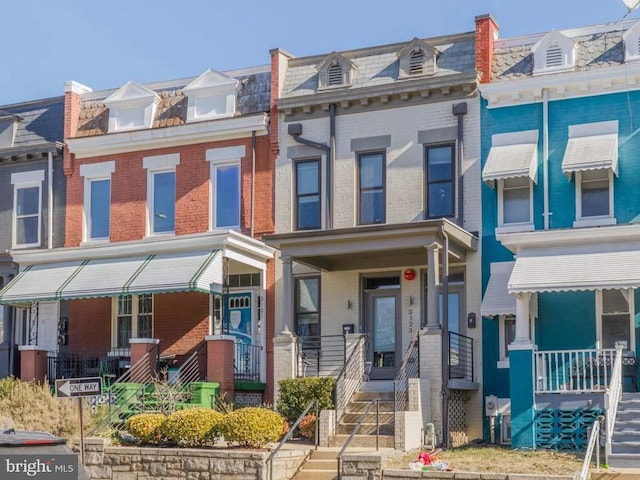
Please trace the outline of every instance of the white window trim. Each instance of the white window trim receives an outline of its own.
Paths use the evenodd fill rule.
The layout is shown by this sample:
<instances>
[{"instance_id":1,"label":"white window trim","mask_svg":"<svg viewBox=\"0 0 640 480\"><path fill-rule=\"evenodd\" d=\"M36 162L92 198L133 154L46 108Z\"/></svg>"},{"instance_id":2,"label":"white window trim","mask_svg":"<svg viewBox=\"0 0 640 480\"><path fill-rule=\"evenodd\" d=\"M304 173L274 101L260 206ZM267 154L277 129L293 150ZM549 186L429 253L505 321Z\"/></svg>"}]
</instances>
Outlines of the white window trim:
<instances>
[{"instance_id":1,"label":"white window trim","mask_svg":"<svg viewBox=\"0 0 640 480\"><path fill-rule=\"evenodd\" d=\"M91 225L91 220L90 216L91 208L91 183L94 181L109 180L109 199L109 209L111 212L111 176L115 169L115 161L107 161L98 163L80 165L80 174L84 179L83 216L83 242L88 243L99 243L109 241L110 237L110 225L109 228L109 236L105 237L100 237L94 238L90 237Z\"/></svg>"},{"instance_id":2,"label":"white window trim","mask_svg":"<svg viewBox=\"0 0 640 480\"><path fill-rule=\"evenodd\" d=\"M147 170L147 208L146 231L146 236L151 237L173 235L175 234L175 220L174 223L174 230L167 232L154 232L154 218L153 214L154 206L154 174L176 172L176 168L180 163L180 153L171 154L152 156L143 158L143 168ZM174 218L175 216L175 201L174 203ZM176 177L176 187L177 185L177 175Z\"/></svg>"},{"instance_id":3,"label":"white window trim","mask_svg":"<svg viewBox=\"0 0 640 480\"><path fill-rule=\"evenodd\" d=\"M635 335L635 308L634 289L621 289L623 294L627 300L629 311L630 344L628 350L635 351L636 340ZM603 309L602 290L596 290L595 300L596 314L596 349L601 349L603 344L603 328L602 321Z\"/></svg>"},{"instance_id":4,"label":"white window trim","mask_svg":"<svg viewBox=\"0 0 640 480\"><path fill-rule=\"evenodd\" d=\"M573 224L573 228L615 225L617 223L614 214L614 190L613 173L610 168L607 171L609 182L609 215L582 217L582 210L581 196L582 190L582 171L575 171L575 193L576 219Z\"/></svg>"},{"instance_id":5,"label":"white window trim","mask_svg":"<svg viewBox=\"0 0 640 480\"><path fill-rule=\"evenodd\" d=\"M217 220L216 215L216 196L215 192L217 168L225 166L237 166L240 170L238 190L240 194L239 203L241 207L242 201L242 174L241 160L246 154L246 148L244 145L212 149L208 149L205 154L206 161L210 162L210 205L211 211L209 217L209 230L211 231L219 229L216 225ZM239 224L235 226L222 227L225 229L240 229L240 224L242 215L240 213Z\"/></svg>"},{"instance_id":6,"label":"white window trim","mask_svg":"<svg viewBox=\"0 0 640 480\"><path fill-rule=\"evenodd\" d=\"M498 182L498 226L496 229L496 233L511 233L518 232L533 231L535 228L533 221L533 181L528 177L529 189L529 222L504 223L504 179L499 179Z\"/></svg>"},{"instance_id":7,"label":"white window trim","mask_svg":"<svg viewBox=\"0 0 640 480\"><path fill-rule=\"evenodd\" d=\"M12 224L12 248L17 249L22 249L36 247L40 246L42 242L42 184L44 180L44 170L33 171L14 173L11 176L11 183L13 186L13 201ZM26 244L17 244L17 195L19 189L38 187L38 239L36 243Z\"/></svg>"},{"instance_id":8,"label":"white window trim","mask_svg":"<svg viewBox=\"0 0 640 480\"><path fill-rule=\"evenodd\" d=\"M510 362L509 357L505 356L504 353L506 348L505 341L506 343L505 332L505 317L510 315L499 315L499 322L498 320L499 328L499 359L497 363L497 368L499 369L510 368Z\"/></svg>"},{"instance_id":9,"label":"white window trim","mask_svg":"<svg viewBox=\"0 0 640 480\"><path fill-rule=\"evenodd\" d=\"M111 348L118 348L120 353L123 350L130 350L123 347L117 347L117 330L118 308L118 303L119 297L117 296L112 297L111 316ZM139 300L139 295L135 294L132 294L132 312L131 338L138 338L138 326ZM155 295L152 294L152 338L154 338L155 332Z\"/></svg>"},{"instance_id":10,"label":"white window trim","mask_svg":"<svg viewBox=\"0 0 640 480\"><path fill-rule=\"evenodd\" d=\"M183 92L187 97L187 123L212 119L229 117L233 117L235 113L237 92L240 82L233 78L209 69L183 88ZM225 106L225 112L213 113L197 115L197 108L200 101L211 97L215 97L224 98Z\"/></svg>"}]
</instances>

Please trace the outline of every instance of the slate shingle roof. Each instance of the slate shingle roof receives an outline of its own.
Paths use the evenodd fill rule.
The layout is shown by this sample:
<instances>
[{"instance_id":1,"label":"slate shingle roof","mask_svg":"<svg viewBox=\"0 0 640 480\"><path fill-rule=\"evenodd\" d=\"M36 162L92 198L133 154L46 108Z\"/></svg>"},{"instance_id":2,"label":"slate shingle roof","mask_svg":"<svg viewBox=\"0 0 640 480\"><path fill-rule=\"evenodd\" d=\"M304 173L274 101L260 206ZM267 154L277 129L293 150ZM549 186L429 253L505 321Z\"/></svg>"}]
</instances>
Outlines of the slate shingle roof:
<instances>
[{"instance_id":1,"label":"slate shingle roof","mask_svg":"<svg viewBox=\"0 0 640 480\"><path fill-rule=\"evenodd\" d=\"M52 98L0 107L0 110L9 114L18 116L23 120L18 123L14 144L13 147L22 147L35 146L39 144L51 142L63 142L64 115L64 97L56 97Z\"/></svg>"},{"instance_id":2,"label":"slate shingle roof","mask_svg":"<svg viewBox=\"0 0 640 480\"><path fill-rule=\"evenodd\" d=\"M236 116L247 115L270 111L270 72L263 72L254 74L235 76L241 83L236 100ZM183 86L155 90L160 99L153 123L153 128L161 128L181 125L186 122L187 108L187 96L183 93L182 88L191 82L196 77L185 79ZM81 102L78 126L76 137L85 137L106 134L108 130L109 111L102 99L96 100L86 100Z\"/></svg>"}]
</instances>

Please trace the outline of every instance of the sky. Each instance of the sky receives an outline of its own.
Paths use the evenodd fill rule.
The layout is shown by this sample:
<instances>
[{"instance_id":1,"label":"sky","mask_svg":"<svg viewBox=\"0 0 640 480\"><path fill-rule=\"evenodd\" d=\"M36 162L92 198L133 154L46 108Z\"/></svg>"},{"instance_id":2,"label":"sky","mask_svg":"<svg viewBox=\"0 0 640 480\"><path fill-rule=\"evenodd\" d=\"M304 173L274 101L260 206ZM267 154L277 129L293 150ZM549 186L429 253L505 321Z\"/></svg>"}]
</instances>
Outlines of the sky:
<instances>
[{"instance_id":1,"label":"sky","mask_svg":"<svg viewBox=\"0 0 640 480\"><path fill-rule=\"evenodd\" d=\"M97 90L117 88L129 81L144 83L197 76L209 68L220 71L269 64L269 49L279 47L298 57L339 51L474 30L474 16L489 13L497 20L503 38L620 21L627 11L622 0L272 0L219 1L215 0L0 0L3 45L0 67L0 106L64 94L64 81L75 80ZM630 18L640 18L640 9L630 14Z\"/></svg>"}]
</instances>

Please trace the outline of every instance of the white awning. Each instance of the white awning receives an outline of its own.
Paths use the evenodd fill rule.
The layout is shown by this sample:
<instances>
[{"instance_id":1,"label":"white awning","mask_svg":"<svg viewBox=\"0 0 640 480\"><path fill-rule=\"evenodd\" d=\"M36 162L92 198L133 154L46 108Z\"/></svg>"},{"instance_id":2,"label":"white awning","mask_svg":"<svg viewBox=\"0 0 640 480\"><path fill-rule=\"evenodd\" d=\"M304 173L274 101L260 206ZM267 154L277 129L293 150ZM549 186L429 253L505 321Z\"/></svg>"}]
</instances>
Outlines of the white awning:
<instances>
[{"instance_id":1,"label":"white awning","mask_svg":"<svg viewBox=\"0 0 640 480\"><path fill-rule=\"evenodd\" d=\"M573 172L579 171L603 169L611 169L617 176L618 158L618 121L613 121L569 126L569 137L562 164L563 173L570 177Z\"/></svg>"},{"instance_id":2,"label":"white awning","mask_svg":"<svg viewBox=\"0 0 640 480\"><path fill-rule=\"evenodd\" d=\"M640 245L637 241L625 243L603 244L553 248L538 248L524 249L519 252L508 285L508 293L594 290L636 288L640 287Z\"/></svg>"},{"instance_id":3,"label":"white awning","mask_svg":"<svg viewBox=\"0 0 640 480\"><path fill-rule=\"evenodd\" d=\"M538 159L537 152L538 130L524 131L492 135L492 146L482 173L483 181L491 183L496 180L523 177L530 177L535 183L537 175Z\"/></svg>"},{"instance_id":4,"label":"white awning","mask_svg":"<svg viewBox=\"0 0 640 480\"><path fill-rule=\"evenodd\" d=\"M74 262L43 264L28 267L12 280L0 293L0 303L9 304L25 304L37 301L117 296L123 294L132 294L189 291L197 291L207 293L221 291L222 281L222 255L220 250L209 251L185 252L103 259L96 259Z\"/></svg>"},{"instance_id":5,"label":"white awning","mask_svg":"<svg viewBox=\"0 0 640 480\"><path fill-rule=\"evenodd\" d=\"M487 316L515 314L516 310L516 298L509 294L507 287L515 262L497 262L490 265L490 278L481 305L481 315Z\"/></svg>"}]
</instances>

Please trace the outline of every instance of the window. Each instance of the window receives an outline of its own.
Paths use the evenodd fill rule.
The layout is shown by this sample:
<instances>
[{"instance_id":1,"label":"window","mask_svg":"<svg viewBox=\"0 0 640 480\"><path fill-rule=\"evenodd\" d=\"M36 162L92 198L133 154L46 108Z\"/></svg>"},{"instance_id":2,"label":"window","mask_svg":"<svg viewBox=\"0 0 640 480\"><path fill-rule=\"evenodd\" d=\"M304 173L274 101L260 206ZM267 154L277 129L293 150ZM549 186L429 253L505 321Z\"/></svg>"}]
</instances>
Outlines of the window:
<instances>
[{"instance_id":1,"label":"window","mask_svg":"<svg viewBox=\"0 0 640 480\"><path fill-rule=\"evenodd\" d=\"M426 146L426 182L427 218L453 217L455 205L454 178L454 147L451 143L450 145L432 146Z\"/></svg>"},{"instance_id":2,"label":"window","mask_svg":"<svg viewBox=\"0 0 640 480\"><path fill-rule=\"evenodd\" d=\"M531 49L534 58L533 73L540 74L571 70L574 68L576 44L574 40L557 31L551 31L542 37Z\"/></svg>"},{"instance_id":3,"label":"window","mask_svg":"<svg viewBox=\"0 0 640 480\"><path fill-rule=\"evenodd\" d=\"M532 188L530 177L519 177L499 180L499 218L499 225L526 224L530 224L532 217Z\"/></svg>"},{"instance_id":4,"label":"window","mask_svg":"<svg viewBox=\"0 0 640 480\"><path fill-rule=\"evenodd\" d=\"M294 162L295 168L296 214L296 230L317 229L321 228L320 182L320 159L313 159L311 160L303 160Z\"/></svg>"},{"instance_id":5,"label":"window","mask_svg":"<svg viewBox=\"0 0 640 480\"><path fill-rule=\"evenodd\" d=\"M141 295L122 295L118 297L114 297L114 311L115 313L112 345L116 348L130 348L130 338L153 338L153 295L149 294L143 294Z\"/></svg>"},{"instance_id":6,"label":"window","mask_svg":"<svg viewBox=\"0 0 640 480\"><path fill-rule=\"evenodd\" d=\"M383 152L373 152L375 153L358 154L359 204L359 224L373 224L384 223L385 219L385 156Z\"/></svg>"},{"instance_id":7,"label":"window","mask_svg":"<svg viewBox=\"0 0 640 480\"><path fill-rule=\"evenodd\" d=\"M516 319L515 315L504 315L500 317L500 337L500 360L509 359L509 351L508 347L515 339L515 325Z\"/></svg>"},{"instance_id":8,"label":"window","mask_svg":"<svg viewBox=\"0 0 640 480\"><path fill-rule=\"evenodd\" d=\"M109 110L109 132L124 131L146 128L151 128L158 104L160 103L160 98L153 90L133 82L129 82L107 97L104 101Z\"/></svg>"},{"instance_id":9,"label":"window","mask_svg":"<svg viewBox=\"0 0 640 480\"><path fill-rule=\"evenodd\" d=\"M209 69L188 84L182 89L187 98L187 122L206 120L233 116L236 108L236 93L241 83L234 78L218 72Z\"/></svg>"},{"instance_id":10,"label":"window","mask_svg":"<svg viewBox=\"0 0 640 480\"><path fill-rule=\"evenodd\" d=\"M41 241L42 191L41 186L44 179L44 170L15 173L11 175L11 182L14 186L13 223L13 247L20 248L40 246Z\"/></svg>"},{"instance_id":11,"label":"window","mask_svg":"<svg viewBox=\"0 0 640 480\"><path fill-rule=\"evenodd\" d=\"M108 239L110 232L110 183L110 179L98 179L94 180L88 179L89 193L89 200L87 224L88 239L92 240L99 239Z\"/></svg>"},{"instance_id":12,"label":"window","mask_svg":"<svg viewBox=\"0 0 640 480\"><path fill-rule=\"evenodd\" d=\"M179 154L168 154L159 156L145 157L143 160L143 168L148 169L147 184L147 199L148 235L159 234L167 234L174 233L175 227L176 178L176 168L180 162L180 158Z\"/></svg>"},{"instance_id":13,"label":"window","mask_svg":"<svg viewBox=\"0 0 640 480\"><path fill-rule=\"evenodd\" d=\"M213 179L214 191L213 196L214 228L240 228L240 162L227 163L212 164L213 172Z\"/></svg>"},{"instance_id":14,"label":"window","mask_svg":"<svg viewBox=\"0 0 640 480\"><path fill-rule=\"evenodd\" d=\"M630 313L634 311L633 298L633 290L626 290L604 290L596 292L596 309L599 313L600 319L598 326L599 348L616 348L619 344L626 350L634 350L635 342L635 328L633 324L633 315Z\"/></svg>"},{"instance_id":15,"label":"window","mask_svg":"<svg viewBox=\"0 0 640 480\"><path fill-rule=\"evenodd\" d=\"M315 338L318 342L321 333L320 326L320 309L319 305L320 291L320 277L302 277L295 279L295 314L296 332L298 336L302 337L303 342L311 338Z\"/></svg>"},{"instance_id":16,"label":"window","mask_svg":"<svg viewBox=\"0 0 640 480\"><path fill-rule=\"evenodd\" d=\"M318 89L342 87L350 86L351 82L352 71L357 68L355 64L339 53L333 52L316 65L316 69L318 72Z\"/></svg>"},{"instance_id":17,"label":"window","mask_svg":"<svg viewBox=\"0 0 640 480\"><path fill-rule=\"evenodd\" d=\"M581 171L576 172L577 219L597 217L611 217L613 195L611 194L613 186L613 178L609 169L601 169L597 170Z\"/></svg>"}]
</instances>

